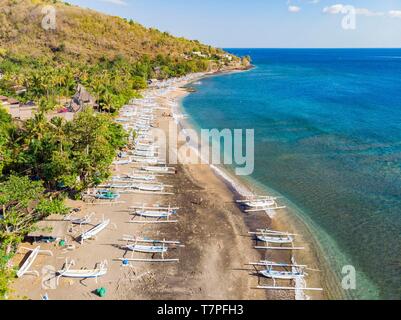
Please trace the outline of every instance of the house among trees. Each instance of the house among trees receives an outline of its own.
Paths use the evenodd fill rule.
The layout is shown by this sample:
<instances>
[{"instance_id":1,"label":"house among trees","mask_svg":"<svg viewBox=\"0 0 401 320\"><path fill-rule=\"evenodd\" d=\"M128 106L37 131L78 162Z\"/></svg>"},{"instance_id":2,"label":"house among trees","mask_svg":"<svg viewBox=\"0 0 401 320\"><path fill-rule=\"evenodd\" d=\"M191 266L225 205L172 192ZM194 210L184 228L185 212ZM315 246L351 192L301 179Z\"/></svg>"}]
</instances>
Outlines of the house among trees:
<instances>
[{"instance_id":1,"label":"house among trees","mask_svg":"<svg viewBox=\"0 0 401 320\"><path fill-rule=\"evenodd\" d=\"M79 84L77 87L76 92L69 104L69 108L70 108L72 112L78 112L84 110L84 108L89 107L95 108L98 106L96 102L96 99L87 91L83 85Z\"/></svg>"}]
</instances>

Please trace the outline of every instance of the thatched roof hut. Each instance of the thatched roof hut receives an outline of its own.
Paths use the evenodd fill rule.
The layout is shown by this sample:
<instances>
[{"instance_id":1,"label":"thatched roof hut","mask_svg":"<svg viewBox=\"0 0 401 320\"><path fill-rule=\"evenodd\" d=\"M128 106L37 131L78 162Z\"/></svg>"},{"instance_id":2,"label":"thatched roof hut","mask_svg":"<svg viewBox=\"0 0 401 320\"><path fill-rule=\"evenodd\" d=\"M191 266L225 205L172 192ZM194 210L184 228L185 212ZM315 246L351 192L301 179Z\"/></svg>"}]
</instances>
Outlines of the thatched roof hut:
<instances>
[{"instance_id":1,"label":"thatched roof hut","mask_svg":"<svg viewBox=\"0 0 401 320\"><path fill-rule=\"evenodd\" d=\"M86 89L83 85L79 84L77 87L76 92L71 101L69 106L73 112L77 112L82 110L83 109L88 106L91 107L97 107L96 100Z\"/></svg>"}]
</instances>

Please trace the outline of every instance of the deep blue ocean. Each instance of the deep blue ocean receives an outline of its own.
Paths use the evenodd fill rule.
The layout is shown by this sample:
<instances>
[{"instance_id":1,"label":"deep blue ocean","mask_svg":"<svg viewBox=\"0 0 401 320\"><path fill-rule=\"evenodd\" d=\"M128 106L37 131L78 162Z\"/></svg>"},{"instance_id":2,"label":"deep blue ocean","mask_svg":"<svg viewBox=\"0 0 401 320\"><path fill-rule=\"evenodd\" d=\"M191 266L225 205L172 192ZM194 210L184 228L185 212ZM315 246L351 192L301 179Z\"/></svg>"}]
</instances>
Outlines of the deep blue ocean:
<instances>
[{"instance_id":1,"label":"deep blue ocean","mask_svg":"<svg viewBox=\"0 0 401 320\"><path fill-rule=\"evenodd\" d=\"M250 55L255 68L250 71L210 77L193 86L198 90L184 99L183 106L193 122L202 128L232 128L255 129L255 170L252 176L255 182L272 189L284 196L298 211L299 216L311 228L331 269L340 276L343 265L353 265L357 273L356 289L342 293L348 298L401 299L401 49L226 49L239 56Z\"/></svg>"}]
</instances>

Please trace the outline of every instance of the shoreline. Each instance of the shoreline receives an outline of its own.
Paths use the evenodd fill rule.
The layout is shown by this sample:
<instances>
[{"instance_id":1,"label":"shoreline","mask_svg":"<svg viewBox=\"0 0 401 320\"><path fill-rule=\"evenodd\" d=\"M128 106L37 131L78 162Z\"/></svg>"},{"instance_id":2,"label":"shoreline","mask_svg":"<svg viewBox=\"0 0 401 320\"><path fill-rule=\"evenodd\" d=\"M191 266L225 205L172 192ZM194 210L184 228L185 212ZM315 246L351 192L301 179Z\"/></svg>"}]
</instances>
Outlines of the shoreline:
<instances>
[{"instance_id":1,"label":"shoreline","mask_svg":"<svg viewBox=\"0 0 401 320\"><path fill-rule=\"evenodd\" d=\"M276 230L284 231L299 234L301 240L305 241L308 253L296 254L300 257L302 257L301 262L314 267L318 265L324 258L318 243L313 236L311 231L301 217L297 216L292 216L289 209L285 209L276 214L275 212L267 213L269 216L271 227ZM217 166L209 163L209 167L218 178L223 181L233 194L235 199L251 195L255 195L255 189L259 189L263 195L267 193L252 182L252 178L247 180L236 176L225 167L221 165ZM213 76L220 76L233 73L246 72L256 67L252 66L245 70L231 70L209 74L200 75L196 78L189 81L180 87L179 89L183 90L177 99L177 118L176 120L183 129L196 129L191 121L187 121L184 116L183 102L184 98L193 92L185 90L183 87L189 85L194 82ZM322 299L327 299L329 295L325 290L323 293L303 293L299 290L295 300ZM308 279L308 283L313 283L313 287L322 287L326 289L327 285L320 276L313 276ZM200 145L191 147L199 154L197 149ZM250 232L253 223L247 223ZM331 270L324 270L323 272L331 273ZM298 284L301 288L303 283Z\"/></svg>"}]
</instances>

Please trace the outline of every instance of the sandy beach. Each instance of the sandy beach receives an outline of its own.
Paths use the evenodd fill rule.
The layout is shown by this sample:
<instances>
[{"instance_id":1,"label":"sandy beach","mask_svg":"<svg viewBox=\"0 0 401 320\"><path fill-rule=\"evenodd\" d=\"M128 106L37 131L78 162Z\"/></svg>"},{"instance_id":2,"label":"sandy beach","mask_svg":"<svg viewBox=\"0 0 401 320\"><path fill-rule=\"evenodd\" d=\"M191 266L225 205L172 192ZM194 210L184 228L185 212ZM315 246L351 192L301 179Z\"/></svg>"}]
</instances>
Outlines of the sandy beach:
<instances>
[{"instance_id":1,"label":"sandy beach","mask_svg":"<svg viewBox=\"0 0 401 320\"><path fill-rule=\"evenodd\" d=\"M53 256L38 256L31 268L37 270L41 276L37 277L27 275L14 281L10 299L40 299L46 293L51 300L121 299L119 300L160 299L174 300L179 299L245 299L295 299L297 295L289 291L268 291L254 289L259 285L265 283L255 273L255 268L246 264L264 259L291 262L290 252L277 252L266 253L254 249L254 242L248 232L257 229L266 228L297 233L296 228L288 223L285 210L278 211L273 220L265 212L244 214L235 202L239 195L229 182L223 179L208 165L197 165L179 164L174 166L177 174L158 176L159 181L171 186L172 195L140 194L122 194L120 199L123 203L104 205L93 205L80 201L68 201L69 207L82 209L76 216L82 217L93 212L92 223L97 225L103 218L112 220L110 225L93 240L86 241L82 244L76 241L77 236L89 228L76 226L65 237L66 243L72 246L69 250L56 244L40 244L42 250L52 250ZM120 248L125 242L121 240L123 235L180 241L185 247L169 251L165 258L179 258L179 263L132 263L127 266L117 259L124 257L125 251ZM183 86L204 76L200 74L185 80L176 82L168 90L153 88L148 90L161 108L155 111L157 126L168 135L168 127L177 122L177 108L172 111L172 105L178 105L180 101L188 92ZM128 207L137 204L156 204L179 207L177 223L155 224L131 224ZM75 261L75 269L93 269L97 263L108 260L108 271L106 275L97 279L86 280L61 278L59 284L55 286L54 270L61 270L67 258ZM306 238L300 237L296 239L308 249L296 256L297 261L314 266L316 262L311 246ZM118 165L113 168L115 175L130 174L135 166L129 165ZM321 280L319 274L308 278L308 286L319 287ZM26 255L17 254L13 260L14 265L19 265ZM95 292L100 287L106 288L106 296L102 298L98 297ZM324 299L322 293L308 293L310 299ZM33 248L37 246L24 243L23 246Z\"/></svg>"}]
</instances>

